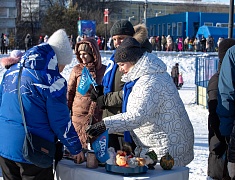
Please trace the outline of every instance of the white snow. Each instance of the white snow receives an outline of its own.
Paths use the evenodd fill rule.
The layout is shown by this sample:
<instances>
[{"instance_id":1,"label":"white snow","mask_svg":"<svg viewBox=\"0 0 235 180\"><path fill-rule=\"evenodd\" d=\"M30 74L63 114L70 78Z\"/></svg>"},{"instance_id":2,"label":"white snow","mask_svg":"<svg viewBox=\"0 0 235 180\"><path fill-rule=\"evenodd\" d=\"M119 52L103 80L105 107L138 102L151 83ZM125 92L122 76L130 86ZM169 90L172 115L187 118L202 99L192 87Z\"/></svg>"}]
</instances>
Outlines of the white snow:
<instances>
[{"instance_id":1,"label":"white snow","mask_svg":"<svg viewBox=\"0 0 235 180\"><path fill-rule=\"evenodd\" d=\"M208 147L208 135L207 124L208 110L205 108L196 104L196 87L194 83L195 77L195 55L188 53L171 53L171 57L167 55L168 52L162 53L155 53L167 64L167 70L170 74L171 67L177 62L179 63L179 70L183 73L184 83L183 88L178 91L184 103L190 119L193 125L194 129L195 140L194 147L194 160L186 167L189 167L189 180L203 180L207 179L207 161L209 152ZM63 76L68 80L72 67L77 63L75 55L73 61L70 65L67 65L62 73ZM102 50L101 54L103 63L105 64L107 59L111 56L111 52L103 52ZM5 71L6 70L0 67L0 82ZM4 56L6 55L0 55L0 58Z\"/></svg>"}]
</instances>

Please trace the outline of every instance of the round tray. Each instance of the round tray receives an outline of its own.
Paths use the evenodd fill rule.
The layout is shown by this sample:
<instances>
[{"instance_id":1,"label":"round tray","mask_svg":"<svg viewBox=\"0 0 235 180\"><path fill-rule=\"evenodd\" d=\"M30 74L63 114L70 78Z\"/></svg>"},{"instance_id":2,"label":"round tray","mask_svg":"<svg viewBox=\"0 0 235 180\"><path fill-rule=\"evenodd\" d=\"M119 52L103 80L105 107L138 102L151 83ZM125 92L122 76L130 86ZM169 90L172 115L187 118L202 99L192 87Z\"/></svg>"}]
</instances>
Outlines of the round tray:
<instances>
[{"instance_id":1,"label":"round tray","mask_svg":"<svg viewBox=\"0 0 235 180\"><path fill-rule=\"evenodd\" d=\"M127 167L123 167L115 165L111 165L107 164L105 166L106 171L109 172L115 173L122 174L127 176L133 174L139 174L146 173L148 171L148 167L146 166L140 166L133 168Z\"/></svg>"}]
</instances>

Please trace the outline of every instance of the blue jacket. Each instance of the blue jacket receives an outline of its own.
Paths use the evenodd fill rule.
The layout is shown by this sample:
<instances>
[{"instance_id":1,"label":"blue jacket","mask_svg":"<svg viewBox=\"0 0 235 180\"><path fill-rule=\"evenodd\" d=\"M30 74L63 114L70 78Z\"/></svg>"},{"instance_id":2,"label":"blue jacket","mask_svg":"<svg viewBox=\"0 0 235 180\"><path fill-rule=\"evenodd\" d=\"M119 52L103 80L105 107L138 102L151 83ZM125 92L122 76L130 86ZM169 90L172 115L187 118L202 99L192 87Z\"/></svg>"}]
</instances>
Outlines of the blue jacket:
<instances>
[{"instance_id":1,"label":"blue jacket","mask_svg":"<svg viewBox=\"0 0 235 180\"><path fill-rule=\"evenodd\" d=\"M220 119L220 131L223 136L230 136L234 124L235 116L235 46L232 46L232 47L228 49L224 57L222 65L220 70L218 86L218 98L217 113Z\"/></svg>"},{"instance_id":2,"label":"blue jacket","mask_svg":"<svg viewBox=\"0 0 235 180\"><path fill-rule=\"evenodd\" d=\"M54 51L49 44L44 43L27 50L19 63L11 66L4 75L0 88L0 156L18 162L26 162L22 155L22 149L25 136L24 127L18 101L17 88L19 69L20 66L24 66L22 73L20 90L23 104L27 127L28 131L29 131L50 141L53 142L56 137L67 147L72 154L78 154L82 149L80 141L75 131L70 118L69 111L66 98L67 84L66 80L60 75L57 62L57 59ZM25 60L25 65L22 64Z\"/></svg>"}]
</instances>

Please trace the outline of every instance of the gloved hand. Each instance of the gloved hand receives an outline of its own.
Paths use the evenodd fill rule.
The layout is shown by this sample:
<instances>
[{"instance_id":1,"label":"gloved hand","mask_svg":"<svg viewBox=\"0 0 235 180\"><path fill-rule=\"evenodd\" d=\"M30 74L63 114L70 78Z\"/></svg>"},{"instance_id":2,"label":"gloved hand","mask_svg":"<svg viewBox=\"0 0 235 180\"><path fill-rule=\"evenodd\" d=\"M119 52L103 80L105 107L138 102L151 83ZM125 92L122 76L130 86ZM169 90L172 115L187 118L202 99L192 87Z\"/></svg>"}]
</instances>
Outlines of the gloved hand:
<instances>
[{"instance_id":1,"label":"gloved hand","mask_svg":"<svg viewBox=\"0 0 235 180\"><path fill-rule=\"evenodd\" d=\"M86 130L87 135L91 138L96 137L97 137L101 134L106 131L106 127L103 121L99 121L101 122L98 122L92 125L89 125Z\"/></svg>"},{"instance_id":2,"label":"gloved hand","mask_svg":"<svg viewBox=\"0 0 235 180\"><path fill-rule=\"evenodd\" d=\"M226 142L220 142L218 146L213 149L213 151L214 151L217 156L218 154L218 158L221 158L225 152L227 148L227 146Z\"/></svg>"},{"instance_id":3,"label":"gloved hand","mask_svg":"<svg viewBox=\"0 0 235 180\"><path fill-rule=\"evenodd\" d=\"M101 95L103 96L99 96L97 99L97 106L101 109L105 109L105 105L104 100L105 95Z\"/></svg>"},{"instance_id":4,"label":"gloved hand","mask_svg":"<svg viewBox=\"0 0 235 180\"><path fill-rule=\"evenodd\" d=\"M235 163L229 162L228 163L227 167L229 174L229 175L232 179L233 178L235 177Z\"/></svg>"},{"instance_id":5,"label":"gloved hand","mask_svg":"<svg viewBox=\"0 0 235 180\"><path fill-rule=\"evenodd\" d=\"M94 86L96 87L92 89L91 92L90 99L95 102L96 102L98 97L103 95L103 86L101 85L97 85L99 86Z\"/></svg>"}]
</instances>

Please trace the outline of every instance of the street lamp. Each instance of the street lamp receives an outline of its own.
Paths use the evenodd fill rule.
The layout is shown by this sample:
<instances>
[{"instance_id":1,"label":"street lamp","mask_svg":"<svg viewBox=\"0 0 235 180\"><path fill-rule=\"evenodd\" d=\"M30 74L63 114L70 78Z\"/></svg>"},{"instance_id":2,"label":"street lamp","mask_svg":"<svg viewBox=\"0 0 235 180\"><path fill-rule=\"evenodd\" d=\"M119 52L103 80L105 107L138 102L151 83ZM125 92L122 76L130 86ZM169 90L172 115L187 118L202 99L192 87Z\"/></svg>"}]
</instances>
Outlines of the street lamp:
<instances>
[{"instance_id":1,"label":"street lamp","mask_svg":"<svg viewBox=\"0 0 235 180\"><path fill-rule=\"evenodd\" d=\"M229 16L229 20L228 31L228 38L233 38L233 29L234 21L233 23L234 11L234 0L230 0Z\"/></svg>"},{"instance_id":2,"label":"street lamp","mask_svg":"<svg viewBox=\"0 0 235 180\"><path fill-rule=\"evenodd\" d=\"M146 25L147 11L148 3L147 5L147 0L145 0L144 7L144 24Z\"/></svg>"},{"instance_id":3,"label":"street lamp","mask_svg":"<svg viewBox=\"0 0 235 180\"><path fill-rule=\"evenodd\" d=\"M132 16L128 18L128 19L130 22L132 18L133 20L134 16Z\"/></svg>"}]
</instances>

